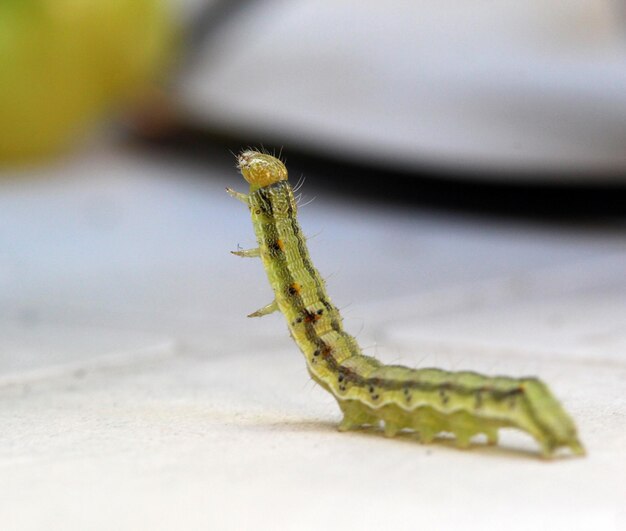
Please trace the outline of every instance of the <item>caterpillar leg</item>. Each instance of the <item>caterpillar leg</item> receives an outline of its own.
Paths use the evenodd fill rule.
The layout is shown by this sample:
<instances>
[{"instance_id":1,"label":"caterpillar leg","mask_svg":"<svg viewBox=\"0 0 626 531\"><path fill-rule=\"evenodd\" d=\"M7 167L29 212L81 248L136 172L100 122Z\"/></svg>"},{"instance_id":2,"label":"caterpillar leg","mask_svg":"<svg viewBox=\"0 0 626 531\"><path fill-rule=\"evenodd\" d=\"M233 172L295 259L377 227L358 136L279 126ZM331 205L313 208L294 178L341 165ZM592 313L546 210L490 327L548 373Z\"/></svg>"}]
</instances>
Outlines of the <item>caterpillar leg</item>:
<instances>
[{"instance_id":1,"label":"caterpillar leg","mask_svg":"<svg viewBox=\"0 0 626 531\"><path fill-rule=\"evenodd\" d=\"M248 195L236 191L230 188L226 188L226 192L234 198L238 200L247 205L249 204L248 199Z\"/></svg>"},{"instance_id":2,"label":"caterpillar leg","mask_svg":"<svg viewBox=\"0 0 626 531\"><path fill-rule=\"evenodd\" d=\"M246 317L261 317L273 313L279 309L277 304L275 300L250 314Z\"/></svg>"},{"instance_id":3,"label":"caterpillar leg","mask_svg":"<svg viewBox=\"0 0 626 531\"><path fill-rule=\"evenodd\" d=\"M442 431L442 417L429 407L423 407L413 412L410 424L411 429L415 431L419 442L423 444L429 444L433 442L440 431Z\"/></svg>"},{"instance_id":4,"label":"caterpillar leg","mask_svg":"<svg viewBox=\"0 0 626 531\"><path fill-rule=\"evenodd\" d=\"M393 422L389 421L385 421L384 426L384 435L387 437L393 437L400 431L401 427L401 426Z\"/></svg>"},{"instance_id":5,"label":"caterpillar leg","mask_svg":"<svg viewBox=\"0 0 626 531\"><path fill-rule=\"evenodd\" d=\"M487 439L487 444L490 445L497 445L498 443L499 438L498 429L496 428L486 428L488 429L483 429L483 433L484 433Z\"/></svg>"},{"instance_id":6,"label":"caterpillar leg","mask_svg":"<svg viewBox=\"0 0 626 531\"><path fill-rule=\"evenodd\" d=\"M344 415L343 419L338 426L338 430L342 432L357 429L365 425L370 425L375 426L379 424L379 420L376 416L372 415L364 405L356 401L352 400L342 401L338 400L338 403Z\"/></svg>"},{"instance_id":7,"label":"caterpillar leg","mask_svg":"<svg viewBox=\"0 0 626 531\"><path fill-rule=\"evenodd\" d=\"M410 419L407 414L395 405L387 405L380 409L376 413L382 420L384 424L384 435L388 437L394 437L399 432L405 428L410 426Z\"/></svg>"},{"instance_id":8,"label":"caterpillar leg","mask_svg":"<svg viewBox=\"0 0 626 531\"><path fill-rule=\"evenodd\" d=\"M436 431L426 427L422 427L416 432L419 442L423 444L428 444L432 443L435 439L437 433Z\"/></svg>"},{"instance_id":9,"label":"caterpillar leg","mask_svg":"<svg viewBox=\"0 0 626 531\"><path fill-rule=\"evenodd\" d=\"M260 255L260 248L257 247L257 248L242 250L235 251L231 251L231 254L242 257L259 257Z\"/></svg>"},{"instance_id":10,"label":"caterpillar leg","mask_svg":"<svg viewBox=\"0 0 626 531\"><path fill-rule=\"evenodd\" d=\"M447 429L451 431L455 438L455 444L458 448L465 449L470 447L471 438L482 431L482 425L478 422L466 411L461 411L450 414L444 421L447 425Z\"/></svg>"},{"instance_id":11,"label":"caterpillar leg","mask_svg":"<svg viewBox=\"0 0 626 531\"><path fill-rule=\"evenodd\" d=\"M455 436L455 444L457 448L464 449L468 449L470 446L471 434L464 432L458 432L454 434Z\"/></svg>"},{"instance_id":12,"label":"caterpillar leg","mask_svg":"<svg viewBox=\"0 0 626 531\"><path fill-rule=\"evenodd\" d=\"M554 456L553 455L556 449L554 445L547 441L539 441L541 456L545 459L549 459Z\"/></svg>"},{"instance_id":13,"label":"caterpillar leg","mask_svg":"<svg viewBox=\"0 0 626 531\"><path fill-rule=\"evenodd\" d=\"M570 442L569 447L571 451L574 455L582 456L586 454L586 450L578 439L577 439L571 443Z\"/></svg>"}]
</instances>

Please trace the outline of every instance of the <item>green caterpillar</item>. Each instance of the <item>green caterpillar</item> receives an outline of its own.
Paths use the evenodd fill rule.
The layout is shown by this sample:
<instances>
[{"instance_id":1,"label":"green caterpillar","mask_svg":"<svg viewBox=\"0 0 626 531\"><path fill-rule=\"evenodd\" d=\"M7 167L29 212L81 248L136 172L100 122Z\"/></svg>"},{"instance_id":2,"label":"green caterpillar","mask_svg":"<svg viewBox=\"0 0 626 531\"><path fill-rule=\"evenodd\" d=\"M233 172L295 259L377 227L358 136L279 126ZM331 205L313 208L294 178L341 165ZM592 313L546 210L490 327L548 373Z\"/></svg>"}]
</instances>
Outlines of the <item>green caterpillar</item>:
<instances>
[{"instance_id":1,"label":"green caterpillar","mask_svg":"<svg viewBox=\"0 0 626 531\"><path fill-rule=\"evenodd\" d=\"M248 317L256 317L279 311L285 316L291 335L303 353L312 379L333 395L344 415L338 430L345 431L367 426L383 426L385 435L392 436L403 430L413 430L421 442L430 442L441 432L453 433L457 447L468 447L473 436L483 433L490 444L497 444L499 428L510 427L525 431L538 442L543 456L550 457L561 447L568 447L574 455L584 454L574 423L544 383L535 378L488 377L474 372L451 372L434 368L418 369L383 364L375 358L364 356L355 339L343 330L341 316L327 295L324 282L310 260L304 237L296 218L297 205L285 165L278 159L268 154L247 150L238 155L238 168L250 186L250 194L243 194L227 188L228 193L249 207L258 244L258 248L232 252L241 257L261 257L275 297L273 301Z\"/></svg>"}]
</instances>

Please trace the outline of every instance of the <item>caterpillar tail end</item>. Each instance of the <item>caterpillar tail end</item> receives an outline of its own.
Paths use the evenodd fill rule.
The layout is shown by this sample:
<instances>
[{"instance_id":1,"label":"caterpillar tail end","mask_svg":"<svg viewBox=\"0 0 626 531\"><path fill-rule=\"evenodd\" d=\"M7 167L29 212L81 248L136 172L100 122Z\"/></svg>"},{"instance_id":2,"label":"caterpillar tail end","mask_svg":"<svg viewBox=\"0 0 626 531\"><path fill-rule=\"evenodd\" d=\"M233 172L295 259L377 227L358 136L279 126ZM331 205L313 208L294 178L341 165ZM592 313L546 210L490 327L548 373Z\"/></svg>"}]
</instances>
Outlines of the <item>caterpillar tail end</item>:
<instances>
[{"instance_id":1,"label":"caterpillar tail end","mask_svg":"<svg viewBox=\"0 0 626 531\"><path fill-rule=\"evenodd\" d=\"M569 443L565 445L570 451L573 456L581 457L586 455L586 450L578 438L574 438Z\"/></svg>"},{"instance_id":2,"label":"caterpillar tail end","mask_svg":"<svg viewBox=\"0 0 626 531\"><path fill-rule=\"evenodd\" d=\"M565 444L559 445L555 445L547 443L541 443L541 456L545 459L550 460L558 456L557 454L561 448L568 448L573 457L582 457L587 454L586 450L578 438L577 438Z\"/></svg>"},{"instance_id":3,"label":"caterpillar tail end","mask_svg":"<svg viewBox=\"0 0 626 531\"><path fill-rule=\"evenodd\" d=\"M576 440L571 443L570 442L569 448L571 452L574 456L577 456L581 457L586 455L586 450L582 444L579 440Z\"/></svg>"}]
</instances>

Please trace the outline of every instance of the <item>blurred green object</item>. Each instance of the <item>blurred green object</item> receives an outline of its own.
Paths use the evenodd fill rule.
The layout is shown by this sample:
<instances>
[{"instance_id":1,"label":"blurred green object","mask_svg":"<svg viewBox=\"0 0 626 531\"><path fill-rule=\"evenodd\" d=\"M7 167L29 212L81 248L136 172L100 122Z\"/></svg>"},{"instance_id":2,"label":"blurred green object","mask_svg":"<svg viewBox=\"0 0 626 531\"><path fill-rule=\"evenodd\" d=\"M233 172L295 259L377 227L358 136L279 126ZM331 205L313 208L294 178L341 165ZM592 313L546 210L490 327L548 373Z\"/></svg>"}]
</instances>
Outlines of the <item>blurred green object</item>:
<instances>
[{"instance_id":1,"label":"blurred green object","mask_svg":"<svg viewBox=\"0 0 626 531\"><path fill-rule=\"evenodd\" d=\"M0 162L14 162L41 158L66 149L83 135L105 111L115 105L139 97L168 63L172 55L174 29L168 6L163 0L0 0Z\"/></svg>"}]
</instances>

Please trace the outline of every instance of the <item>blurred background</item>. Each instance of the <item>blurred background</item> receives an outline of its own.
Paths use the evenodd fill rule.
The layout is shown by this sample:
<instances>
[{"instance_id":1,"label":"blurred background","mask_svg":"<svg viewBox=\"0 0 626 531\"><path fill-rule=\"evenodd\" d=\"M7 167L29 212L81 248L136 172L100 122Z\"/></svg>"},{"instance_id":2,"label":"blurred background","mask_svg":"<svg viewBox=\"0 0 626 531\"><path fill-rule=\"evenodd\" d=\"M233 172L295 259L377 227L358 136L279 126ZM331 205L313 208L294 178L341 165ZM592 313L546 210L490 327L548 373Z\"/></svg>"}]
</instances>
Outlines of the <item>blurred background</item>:
<instances>
[{"instance_id":1,"label":"blurred background","mask_svg":"<svg viewBox=\"0 0 626 531\"><path fill-rule=\"evenodd\" d=\"M351 527L351 513L335 499L376 500L360 510L369 520L400 529L409 521L435 528L494 528L504 517L511 528L606 529L624 515L621 482L624 473L626 357L626 11L623 0L415 0L409 3L351 0L0 0L0 451L0 514L9 529L151 528L274 529L278 518L290 529ZM440 445L431 449L335 435L336 405L307 382L304 368L280 318L244 319L271 298L260 263L232 258L228 250L256 246L246 209L223 193L226 185L244 191L232 155L248 145L283 153L293 181L305 176L300 217L315 263L327 279L329 292L367 353L390 362L546 378L578 422L590 455L579 468L527 468L528 460L511 458L535 450L531 440L505 435L504 450L484 450L498 467ZM376 483L355 472L366 461L378 472ZM325 476L331 452L335 476Z\"/></svg>"},{"instance_id":2,"label":"blurred background","mask_svg":"<svg viewBox=\"0 0 626 531\"><path fill-rule=\"evenodd\" d=\"M186 156L214 161L211 147L239 150L242 145L263 145L269 149L282 148L298 166L321 169L321 181L349 194L366 193L374 197L504 213L601 216L623 213L626 163L626 12L620 0L557 0L549 3L488 0L396 3L390 8L377 2L330 2L262 0L141 0L129 2L6 0L1 7L0 119L4 125L0 143L0 159L4 164L48 160L75 152L102 136L128 143L142 140L154 149L170 148Z\"/></svg>"}]
</instances>

